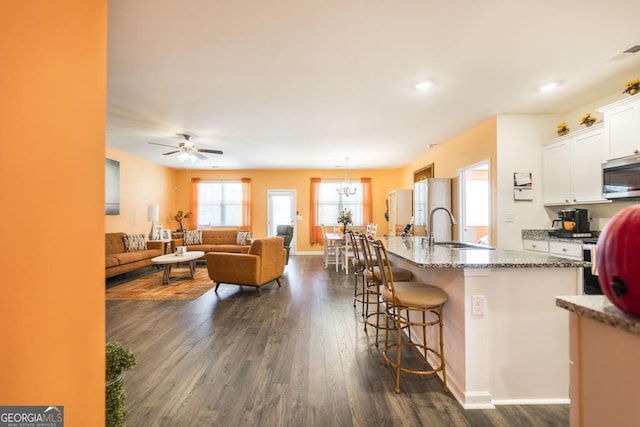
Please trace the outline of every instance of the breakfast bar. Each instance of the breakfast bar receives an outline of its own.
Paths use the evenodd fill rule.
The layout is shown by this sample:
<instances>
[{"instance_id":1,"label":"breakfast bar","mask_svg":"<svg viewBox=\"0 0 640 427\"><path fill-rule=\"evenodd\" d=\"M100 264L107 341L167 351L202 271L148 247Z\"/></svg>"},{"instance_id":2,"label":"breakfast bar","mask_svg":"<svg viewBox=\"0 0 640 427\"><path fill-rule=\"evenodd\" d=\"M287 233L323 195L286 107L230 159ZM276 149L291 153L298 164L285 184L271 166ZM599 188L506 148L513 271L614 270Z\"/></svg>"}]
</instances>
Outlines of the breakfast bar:
<instances>
[{"instance_id":1,"label":"breakfast bar","mask_svg":"<svg viewBox=\"0 0 640 427\"><path fill-rule=\"evenodd\" d=\"M575 295L580 288L579 271L589 263L528 252L498 249L485 246L442 242L429 246L424 237L383 237L383 241L394 264L412 271L415 281L425 282L441 288L449 295L444 314L447 379L450 391L465 408L491 408L498 404L534 404L569 403L569 314L555 307L555 298L559 295Z\"/></svg>"}]
</instances>

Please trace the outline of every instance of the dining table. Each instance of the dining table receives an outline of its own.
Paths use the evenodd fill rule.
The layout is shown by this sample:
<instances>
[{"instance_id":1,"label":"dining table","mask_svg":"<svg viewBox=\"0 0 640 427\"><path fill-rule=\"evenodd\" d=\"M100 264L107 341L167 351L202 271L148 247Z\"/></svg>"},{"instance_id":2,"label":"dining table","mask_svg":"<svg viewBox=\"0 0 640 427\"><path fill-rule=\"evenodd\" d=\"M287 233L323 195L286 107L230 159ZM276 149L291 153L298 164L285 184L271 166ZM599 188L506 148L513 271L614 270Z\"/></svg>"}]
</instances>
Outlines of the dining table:
<instances>
[{"instance_id":1,"label":"dining table","mask_svg":"<svg viewBox=\"0 0 640 427\"><path fill-rule=\"evenodd\" d=\"M339 266L342 264L345 274L349 274L349 258L353 255L347 244L347 236L340 232L326 232L326 238L329 242L329 245L333 245L335 249L336 259L336 272L339 270Z\"/></svg>"}]
</instances>

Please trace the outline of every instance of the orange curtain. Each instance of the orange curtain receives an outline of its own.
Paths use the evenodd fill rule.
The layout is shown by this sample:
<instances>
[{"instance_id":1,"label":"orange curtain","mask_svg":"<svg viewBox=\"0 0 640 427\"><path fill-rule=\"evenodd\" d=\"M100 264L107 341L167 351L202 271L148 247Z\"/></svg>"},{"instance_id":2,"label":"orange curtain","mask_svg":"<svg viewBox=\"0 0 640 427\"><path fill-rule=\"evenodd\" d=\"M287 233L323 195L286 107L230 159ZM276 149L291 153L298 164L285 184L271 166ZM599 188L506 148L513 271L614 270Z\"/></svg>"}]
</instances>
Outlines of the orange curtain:
<instances>
[{"instance_id":1,"label":"orange curtain","mask_svg":"<svg viewBox=\"0 0 640 427\"><path fill-rule=\"evenodd\" d=\"M198 199L200 178L191 178L191 194L189 210L191 212L191 216L189 222L189 229L194 230L198 230L198 217L199 219L198 211L199 201Z\"/></svg>"},{"instance_id":2,"label":"orange curtain","mask_svg":"<svg viewBox=\"0 0 640 427\"><path fill-rule=\"evenodd\" d=\"M310 201L310 219L309 217L310 224L310 244L322 243L322 234L321 227L317 225L318 211L318 201L319 187L321 180L320 178L311 178Z\"/></svg>"},{"instance_id":3,"label":"orange curtain","mask_svg":"<svg viewBox=\"0 0 640 427\"><path fill-rule=\"evenodd\" d=\"M363 227L372 222L373 215L372 200L372 193L371 178L361 178L362 188L363 193L362 196L362 211Z\"/></svg>"},{"instance_id":4,"label":"orange curtain","mask_svg":"<svg viewBox=\"0 0 640 427\"><path fill-rule=\"evenodd\" d=\"M242 186L242 218L241 229L246 230L251 230L251 178L241 178Z\"/></svg>"}]
</instances>

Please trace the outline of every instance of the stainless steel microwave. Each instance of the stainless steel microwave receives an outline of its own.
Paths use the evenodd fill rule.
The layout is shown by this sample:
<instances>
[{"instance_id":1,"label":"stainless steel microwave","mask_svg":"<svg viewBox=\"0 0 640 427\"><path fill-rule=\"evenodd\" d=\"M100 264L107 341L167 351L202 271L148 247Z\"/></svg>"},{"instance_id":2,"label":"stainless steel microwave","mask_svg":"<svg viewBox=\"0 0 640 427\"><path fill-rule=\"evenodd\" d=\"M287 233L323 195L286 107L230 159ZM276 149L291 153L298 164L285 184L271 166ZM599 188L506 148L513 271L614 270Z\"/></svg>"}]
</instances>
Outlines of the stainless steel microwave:
<instances>
[{"instance_id":1,"label":"stainless steel microwave","mask_svg":"<svg viewBox=\"0 0 640 427\"><path fill-rule=\"evenodd\" d=\"M640 198L640 155L636 155L619 159L612 160L602 164L602 169L603 197L607 199L623 199Z\"/></svg>"}]
</instances>

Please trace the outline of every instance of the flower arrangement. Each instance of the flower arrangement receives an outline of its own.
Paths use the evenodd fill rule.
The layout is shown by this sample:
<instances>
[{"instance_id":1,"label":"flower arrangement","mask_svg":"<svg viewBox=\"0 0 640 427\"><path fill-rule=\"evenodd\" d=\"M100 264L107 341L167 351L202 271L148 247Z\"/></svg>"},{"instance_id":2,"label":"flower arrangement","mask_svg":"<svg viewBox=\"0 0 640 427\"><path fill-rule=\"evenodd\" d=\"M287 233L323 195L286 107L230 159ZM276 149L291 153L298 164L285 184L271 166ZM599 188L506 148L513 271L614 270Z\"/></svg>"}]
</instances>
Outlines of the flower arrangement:
<instances>
[{"instance_id":1,"label":"flower arrangement","mask_svg":"<svg viewBox=\"0 0 640 427\"><path fill-rule=\"evenodd\" d=\"M635 79L626 83L624 92L622 93L628 93L631 95L633 95L639 92L640 92L640 79Z\"/></svg>"},{"instance_id":2,"label":"flower arrangement","mask_svg":"<svg viewBox=\"0 0 640 427\"><path fill-rule=\"evenodd\" d=\"M579 123L581 125L586 125L584 126L589 127L592 125L597 121L596 117L592 116L590 112L585 114L580 118Z\"/></svg>"},{"instance_id":3,"label":"flower arrangement","mask_svg":"<svg viewBox=\"0 0 640 427\"><path fill-rule=\"evenodd\" d=\"M567 123L565 122L560 122L557 126L557 134L561 136L564 135L566 135L570 130Z\"/></svg>"},{"instance_id":4,"label":"flower arrangement","mask_svg":"<svg viewBox=\"0 0 640 427\"><path fill-rule=\"evenodd\" d=\"M179 229L182 230L183 228L183 220L187 219L191 217L191 212L184 213L182 210L178 210L174 218L178 223L179 225Z\"/></svg>"},{"instance_id":5,"label":"flower arrangement","mask_svg":"<svg viewBox=\"0 0 640 427\"><path fill-rule=\"evenodd\" d=\"M345 225L352 224L352 213L350 210L344 209L339 213L337 220L337 222L342 224Z\"/></svg>"}]
</instances>

